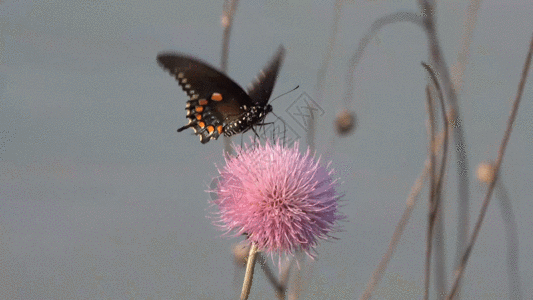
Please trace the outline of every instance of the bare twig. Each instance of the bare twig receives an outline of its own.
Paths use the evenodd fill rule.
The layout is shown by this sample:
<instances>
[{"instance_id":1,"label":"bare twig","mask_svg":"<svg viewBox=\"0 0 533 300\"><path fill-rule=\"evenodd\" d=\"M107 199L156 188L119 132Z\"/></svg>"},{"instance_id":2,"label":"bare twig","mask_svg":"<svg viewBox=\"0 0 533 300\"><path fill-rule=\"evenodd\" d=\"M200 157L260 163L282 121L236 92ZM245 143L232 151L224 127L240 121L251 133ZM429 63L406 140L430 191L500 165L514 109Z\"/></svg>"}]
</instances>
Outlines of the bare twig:
<instances>
[{"instance_id":1,"label":"bare twig","mask_svg":"<svg viewBox=\"0 0 533 300\"><path fill-rule=\"evenodd\" d=\"M525 64L523 68L522 75L518 88L517 94L507 123L507 127L498 152L498 156L495 165L495 175L489 186L487 193L482 205L481 210L472 233L469 245L466 249L459 266L456 270L452 287L447 299L453 299L457 290L458 284L464 273L467 263L476 240L480 230L494 189L505 152L511 133L513 124L516 117L526 81L530 66L533 53L533 37L532 37Z\"/></svg>"}]
</instances>

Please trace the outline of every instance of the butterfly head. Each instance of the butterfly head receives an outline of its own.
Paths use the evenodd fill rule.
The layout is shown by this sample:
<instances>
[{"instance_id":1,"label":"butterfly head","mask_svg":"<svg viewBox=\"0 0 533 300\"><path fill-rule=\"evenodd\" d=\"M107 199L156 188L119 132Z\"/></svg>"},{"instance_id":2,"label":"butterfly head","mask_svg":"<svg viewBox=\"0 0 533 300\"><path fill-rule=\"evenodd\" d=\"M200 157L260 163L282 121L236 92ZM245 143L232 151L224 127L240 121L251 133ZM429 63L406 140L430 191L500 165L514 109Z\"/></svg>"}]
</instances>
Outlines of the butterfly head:
<instances>
[{"instance_id":1,"label":"butterfly head","mask_svg":"<svg viewBox=\"0 0 533 300\"><path fill-rule=\"evenodd\" d=\"M263 120L266 116L266 115L270 113L270 111L271 113L273 109L272 105L268 104L265 107L264 111L264 115Z\"/></svg>"}]
</instances>

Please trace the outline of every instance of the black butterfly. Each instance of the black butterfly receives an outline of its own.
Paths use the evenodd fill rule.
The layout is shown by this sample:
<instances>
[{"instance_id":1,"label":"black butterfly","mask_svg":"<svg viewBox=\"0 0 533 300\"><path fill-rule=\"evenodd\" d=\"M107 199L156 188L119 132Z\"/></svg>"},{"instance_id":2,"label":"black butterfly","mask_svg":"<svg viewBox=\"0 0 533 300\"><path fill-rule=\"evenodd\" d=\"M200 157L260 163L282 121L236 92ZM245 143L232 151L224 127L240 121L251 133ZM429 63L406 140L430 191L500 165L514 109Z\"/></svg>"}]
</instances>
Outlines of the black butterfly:
<instances>
[{"instance_id":1,"label":"black butterfly","mask_svg":"<svg viewBox=\"0 0 533 300\"><path fill-rule=\"evenodd\" d=\"M265 70L260 72L256 81L246 92L230 78L207 64L195 58L177 53L160 53L157 57L158 64L175 77L179 84L189 97L186 106L186 116L189 120L188 124L178 129L179 133L191 126L202 143L206 143L212 139L217 139L221 135L229 136L245 132L262 123L268 113L272 112L272 106L268 102L275 84L280 67L284 57L284 49L281 45L276 54Z\"/></svg>"}]
</instances>

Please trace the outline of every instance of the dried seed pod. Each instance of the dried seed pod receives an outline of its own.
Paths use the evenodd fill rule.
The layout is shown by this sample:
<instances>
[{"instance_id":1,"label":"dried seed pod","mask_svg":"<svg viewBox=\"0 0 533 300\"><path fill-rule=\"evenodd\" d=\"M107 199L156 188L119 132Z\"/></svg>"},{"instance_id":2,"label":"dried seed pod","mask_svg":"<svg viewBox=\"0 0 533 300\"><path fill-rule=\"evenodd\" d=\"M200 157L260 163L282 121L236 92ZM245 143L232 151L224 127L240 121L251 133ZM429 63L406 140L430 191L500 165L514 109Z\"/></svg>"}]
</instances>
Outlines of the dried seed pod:
<instances>
[{"instance_id":1,"label":"dried seed pod","mask_svg":"<svg viewBox=\"0 0 533 300\"><path fill-rule=\"evenodd\" d=\"M337 133L342 136L344 136L350 134L355 128L357 124L356 125L357 122L355 113L351 112L350 111L345 109L345 110L341 111L337 116L335 122Z\"/></svg>"}]
</instances>

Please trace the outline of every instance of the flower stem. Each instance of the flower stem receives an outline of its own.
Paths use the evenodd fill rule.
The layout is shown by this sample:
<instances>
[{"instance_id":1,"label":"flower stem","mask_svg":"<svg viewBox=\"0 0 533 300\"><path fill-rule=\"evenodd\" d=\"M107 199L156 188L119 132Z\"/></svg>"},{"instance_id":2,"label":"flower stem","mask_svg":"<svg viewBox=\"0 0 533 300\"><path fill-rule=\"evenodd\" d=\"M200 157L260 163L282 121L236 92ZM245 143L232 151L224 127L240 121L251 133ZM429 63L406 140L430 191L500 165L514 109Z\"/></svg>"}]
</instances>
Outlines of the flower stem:
<instances>
[{"instance_id":1,"label":"flower stem","mask_svg":"<svg viewBox=\"0 0 533 300\"><path fill-rule=\"evenodd\" d=\"M257 254L257 250L258 248L256 244L252 243L247 260L246 271L243 284L240 300L247 300L251 289L252 282L254 270Z\"/></svg>"}]
</instances>

